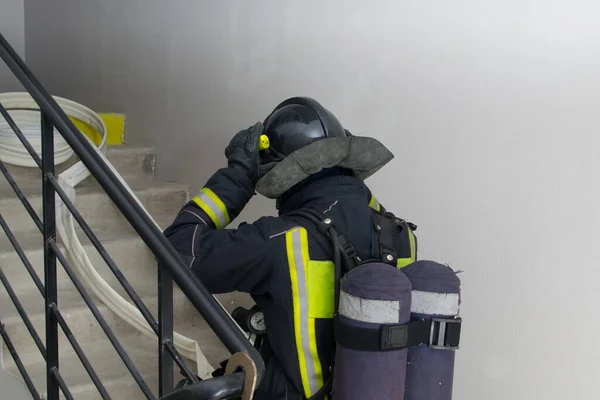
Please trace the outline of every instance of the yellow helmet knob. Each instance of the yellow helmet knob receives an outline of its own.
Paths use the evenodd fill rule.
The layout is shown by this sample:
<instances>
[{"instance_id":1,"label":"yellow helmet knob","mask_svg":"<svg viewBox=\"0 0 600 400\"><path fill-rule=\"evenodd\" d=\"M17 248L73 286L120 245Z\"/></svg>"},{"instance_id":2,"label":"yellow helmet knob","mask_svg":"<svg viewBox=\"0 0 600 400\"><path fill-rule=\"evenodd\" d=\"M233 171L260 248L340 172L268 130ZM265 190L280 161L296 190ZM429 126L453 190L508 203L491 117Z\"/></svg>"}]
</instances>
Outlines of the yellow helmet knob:
<instances>
[{"instance_id":1,"label":"yellow helmet knob","mask_svg":"<svg viewBox=\"0 0 600 400\"><path fill-rule=\"evenodd\" d=\"M259 150L265 150L269 148L270 146L270 142L268 136L263 134L263 135L260 136L259 143Z\"/></svg>"}]
</instances>

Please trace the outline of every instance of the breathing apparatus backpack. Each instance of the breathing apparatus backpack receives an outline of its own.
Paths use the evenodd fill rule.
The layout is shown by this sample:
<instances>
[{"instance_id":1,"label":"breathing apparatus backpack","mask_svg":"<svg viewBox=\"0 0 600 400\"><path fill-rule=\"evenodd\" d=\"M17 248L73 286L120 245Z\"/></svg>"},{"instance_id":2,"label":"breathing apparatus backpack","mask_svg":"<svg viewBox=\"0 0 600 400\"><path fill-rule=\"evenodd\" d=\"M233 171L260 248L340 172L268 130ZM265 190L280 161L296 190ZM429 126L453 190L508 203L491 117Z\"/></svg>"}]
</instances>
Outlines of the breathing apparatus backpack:
<instances>
[{"instance_id":1,"label":"breathing apparatus backpack","mask_svg":"<svg viewBox=\"0 0 600 400\"><path fill-rule=\"evenodd\" d=\"M331 217L310 208L287 213L309 220L331 243L335 269L334 332L336 343L336 352L329 379L319 391L311 396L309 400L329 399L362 400L367 398L409 400L450 400L452 396L452 385L454 365L454 350L458 349L462 321L458 316L460 281L453 270L445 265L430 261L417 261L416 225L399 218L389 212L382 212L372 209L374 259L362 260L358 257L354 247L335 227L335 223Z\"/></svg>"}]
</instances>

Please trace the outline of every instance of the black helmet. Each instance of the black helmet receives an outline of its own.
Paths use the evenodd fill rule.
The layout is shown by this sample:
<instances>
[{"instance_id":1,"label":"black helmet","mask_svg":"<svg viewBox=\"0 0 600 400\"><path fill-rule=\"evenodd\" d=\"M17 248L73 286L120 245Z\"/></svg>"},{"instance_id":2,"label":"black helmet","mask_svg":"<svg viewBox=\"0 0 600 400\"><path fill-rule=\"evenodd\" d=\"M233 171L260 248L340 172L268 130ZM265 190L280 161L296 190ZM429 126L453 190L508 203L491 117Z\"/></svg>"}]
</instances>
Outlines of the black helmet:
<instances>
[{"instance_id":1,"label":"black helmet","mask_svg":"<svg viewBox=\"0 0 600 400\"><path fill-rule=\"evenodd\" d=\"M267 149L260 152L261 160L261 176L256 185L256 191L271 199L279 198L296 185L307 179L311 179L322 172L351 173L359 179L364 180L376 172L394 158L393 154L382 144L374 138L352 135L345 129L334 115L313 99L305 97L293 97L279 104L264 121L264 131L269 143L261 138L260 147Z\"/></svg>"},{"instance_id":2,"label":"black helmet","mask_svg":"<svg viewBox=\"0 0 600 400\"><path fill-rule=\"evenodd\" d=\"M334 115L315 100L307 97L295 97L286 100L279 104L263 123L266 135L269 139L270 146L263 156L263 162L278 162L297 150L321 139L347 136L346 132L340 122Z\"/></svg>"}]
</instances>

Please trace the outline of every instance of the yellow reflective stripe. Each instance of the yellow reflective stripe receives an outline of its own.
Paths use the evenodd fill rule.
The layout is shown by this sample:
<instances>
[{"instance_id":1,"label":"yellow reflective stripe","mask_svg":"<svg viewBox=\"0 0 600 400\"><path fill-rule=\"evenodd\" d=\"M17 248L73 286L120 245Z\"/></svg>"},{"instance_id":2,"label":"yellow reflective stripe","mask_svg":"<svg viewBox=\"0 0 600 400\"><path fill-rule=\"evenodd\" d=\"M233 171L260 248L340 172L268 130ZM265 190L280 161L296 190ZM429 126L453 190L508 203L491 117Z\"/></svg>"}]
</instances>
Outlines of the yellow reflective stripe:
<instances>
[{"instance_id":1,"label":"yellow reflective stripe","mask_svg":"<svg viewBox=\"0 0 600 400\"><path fill-rule=\"evenodd\" d=\"M408 231L410 247L410 257L406 258L399 258L397 261L397 268L402 268L416 261L416 251L415 240L414 235L411 229L409 227Z\"/></svg>"},{"instance_id":2,"label":"yellow reflective stripe","mask_svg":"<svg viewBox=\"0 0 600 400\"><path fill-rule=\"evenodd\" d=\"M377 199L372 195L369 203L369 207L370 207L376 210L376 211L380 211L381 210L381 206Z\"/></svg>"},{"instance_id":3,"label":"yellow reflective stripe","mask_svg":"<svg viewBox=\"0 0 600 400\"><path fill-rule=\"evenodd\" d=\"M335 267L333 262L329 261L319 261L309 260L308 265L308 309L309 317L317 319L324 318L334 318Z\"/></svg>"},{"instance_id":4,"label":"yellow reflective stripe","mask_svg":"<svg viewBox=\"0 0 600 400\"><path fill-rule=\"evenodd\" d=\"M211 218L217 229L225 228L230 222L230 218L226 206L214 192L208 188L203 188L192 200Z\"/></svg>"},{"instance_id":5,"label":"yellow reflective stripe","mask_svg":"<svg viewBox=\"0 0 600 400\"><path fill-rule=\"evenodd\" d=\"M323 386L323 377L321 363L318 355L315 322L314 318L309 317L309 299L307 281L308 283L308 267L309 263L308 236L305 228L296 228L286 233L286 245L292 291L292 296L294 312L294 332L302 384L305 396L310 397Z\"/></svg>"},{"instance_id":6,"label":"yellow reflective stripe","mask_svg":"<svg viewBox=\"0 0 600 400\"><path fill-rule=\"evenodd\" d=\"M301 378L304 389L310 391L306 369L306 364L301 361L304 359L304 350L302 344L301 324L298 273L295 262L294 245L294 239L293 235L299 233L299 229L295 229L286 233L286 242L288 261L290 272L290 277L292 289L292 294L294 317L294 326L296 346L298 355Z\"/></svg>"},{"instance_id":7,"label":"yellow reflective stripe","mask_svg":"<svg viewBox=\"0 0 600 400\"><path fill-rule=\"evenodd\" d=\"M411 257L413 261L416 261L416 249L415 238L412 229L409 228L408 230L409 236L411 253Z\"/></svg>"},{"instance_id":8,"label":"yellow reflective stripe","mask_svg":"<svg viewBox=\"0 0 600 400\"><path fill-rule=\"evenodd\" d=\"M224 227L228 225L231 221L226 207L224 203L221 200L210 188L204 188L201 190L201 194L206 194L214 203L218 208L219 212L218 217L222 218L222 222L224 222Z\"/></svg>"},{"instance_id":9,"label":"yellow reflective stripe","mask_svg":"<svg viewBox=\"0 0 600 400\"><path fill-rule=\"evenodd\" d=\"M410 264L414 262L412 258L398 258L397 261L397 268L403 268Z\"/></svg>"},{"instance_id":10,"label":"yellow reflective stripe","mask_svg":"<svg viewBox=\"0 0 600 400\"><path fill-rule=\"evenodd\" d=\"M310 355L314 365L314 380L316 380L316 388L306 396L310 396L318 391L323 385L323 377L320 360L318 354L316 332L316 319L309 317L309 299L316 296L311 296L311 292L320 289L317 287L307 286L307 292L306 307L305 311L307 315L308 329L308 338L310 350ZM301 240L302 258L304 261L305 269L305 273L309 273L309 268L310 258L308 244L308 237L306 229L301 229ZM308 275L305 282L309 282ZM310 359L305 362L310 362Z\"/></svg>"},{"instance_id":11,"label":"yellow reflective stripe","mask_svg":"<svg viewBox=\"0 0 600 400\"><path fill-rule=\"evenodd\" d=\"M309 322L308 329L310 350L311 356L314 366L314 378L316 381L316 390L306 395L309 396L318 391L323 385L323 377L320 359L319 359L317 347L316 328L316 322L314 318L309 318L308 321ZM305 361L310 363L310 360Z\"/></svg>"}]
</instances>

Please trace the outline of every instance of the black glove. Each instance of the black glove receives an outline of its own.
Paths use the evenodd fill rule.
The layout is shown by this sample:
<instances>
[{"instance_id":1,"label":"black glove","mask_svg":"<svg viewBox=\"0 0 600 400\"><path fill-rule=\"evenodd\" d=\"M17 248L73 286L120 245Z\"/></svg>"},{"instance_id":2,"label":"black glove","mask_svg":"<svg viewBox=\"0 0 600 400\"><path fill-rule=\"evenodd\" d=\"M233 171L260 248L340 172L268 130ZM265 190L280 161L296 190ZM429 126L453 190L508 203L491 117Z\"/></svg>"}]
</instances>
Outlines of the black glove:
<instances>
[{"instance_id":1,"label":"black glove","mask_svg":"<svg viewBox=\"0 0 600 400\"><path fill-rule=\"evenodd\" d=\"M225 155L228 160L228 167L242 170L254 184L275 165L273 164L262 165L260 162L259 147L259 141L264 128L262 123L258 122L253 126L239 132L235 135L225 150Z\"/></svg>"}]
</instances>

